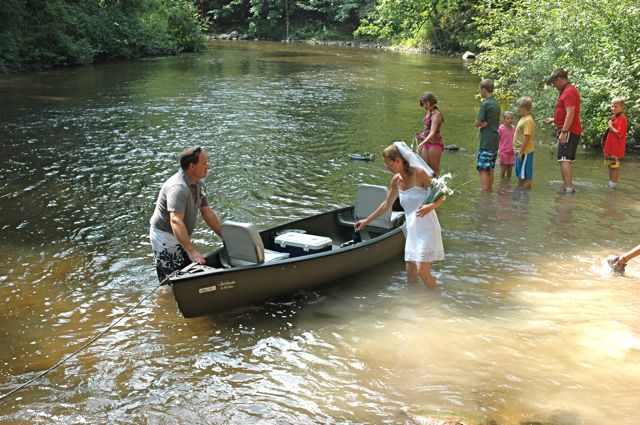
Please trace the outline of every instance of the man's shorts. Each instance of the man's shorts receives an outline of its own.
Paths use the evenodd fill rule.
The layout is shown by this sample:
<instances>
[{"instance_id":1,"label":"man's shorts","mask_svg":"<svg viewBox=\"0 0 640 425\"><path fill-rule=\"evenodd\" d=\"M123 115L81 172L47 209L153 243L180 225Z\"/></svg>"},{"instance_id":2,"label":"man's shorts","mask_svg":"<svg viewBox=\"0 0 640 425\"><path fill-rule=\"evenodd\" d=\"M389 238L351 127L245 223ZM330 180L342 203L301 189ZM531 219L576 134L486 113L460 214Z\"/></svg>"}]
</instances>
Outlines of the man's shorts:
<instances>
[{"instance_id":1,"label":"man's shorts","mask_svg":"<svg viewBox=\"0 0 640 425\"><path fill-rule=\"evenodd\" d=\"M534 154L533 152L525 154L521 162L518 154L515 155L515 169L517 178L521 180L532 180L533 176L533 160Z\"/></svg>"},{"instance_id":2,"label":"man's shorts","mask_svg":"<svg viewBox=\"0 0 640 425\"><path fill-rule=\"evenodd\" d=\"M604 165L609 167L613 169L620 168L620 158L610 155L605 154L604 157Z\"/></svg>"},{"instance_id":3,"label":"man's shorts","mask_svg":"<svg viewBox=\"0 0 640 425\"><path fill-rule=\"evenodd\" d=\"M483 149L480 149L478 153L476 169L480 171L493 171L495 167L495 163L497 158L497 152Z\"/></svg>"},{"instance_id":4,"label":"man's shorts","mask_svg":"<svg viewBox=\"0 0 640 425\"><path fill-rule=\"evenodd\" d=\"M576 134L569 132L568 135L567 143L563 144L557 143L557 158L559 162L567 161L571 161L571 162L575 160L576 151L580 140L580 136Z\"/></svg>"},{"instance_id":5,"label":"man's shorts","mask_svg":"<svg viewBox=\"0 0 640 425\"><path fill-rule=\"evenodd\" d=\"M178 242L173 234L162 231L152 226L150 228L150 240L153 248L156 265L156 270L159 281L161 282L170 274L175 271L183 268L190 264L190 260L186 252Z\"/></svg>"}]
</instances>

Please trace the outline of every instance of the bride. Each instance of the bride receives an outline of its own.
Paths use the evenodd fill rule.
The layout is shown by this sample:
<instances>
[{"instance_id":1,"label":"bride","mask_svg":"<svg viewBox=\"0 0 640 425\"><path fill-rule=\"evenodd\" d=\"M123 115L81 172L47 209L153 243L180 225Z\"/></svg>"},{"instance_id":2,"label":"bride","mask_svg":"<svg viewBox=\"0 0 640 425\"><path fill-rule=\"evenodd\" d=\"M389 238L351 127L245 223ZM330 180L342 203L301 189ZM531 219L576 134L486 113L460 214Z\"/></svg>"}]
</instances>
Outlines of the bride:
<instances>
[{"instance_id":1,"label":"bride","mask_svg":"<svg viewBox=\"0 0 640 425\"><path fill-rule=\"evenodd\" d=\"M424 204L433 173L430 167L403 142L396 142L384 149L382 156L386 166L393 174L387 198L379 205L377 209L366 218L355 223L356 230L362 230L370 223L385 212L391 209L398 196L405 213L406 227L405 258L408 283L416 283L419 276L428 288L435 288L436 280L430 270L432 261L444 260L444 252L441 234L441 229L435 209L439 207L442 202L442 197L430 204Z\"/></svg>"}]
</instances>

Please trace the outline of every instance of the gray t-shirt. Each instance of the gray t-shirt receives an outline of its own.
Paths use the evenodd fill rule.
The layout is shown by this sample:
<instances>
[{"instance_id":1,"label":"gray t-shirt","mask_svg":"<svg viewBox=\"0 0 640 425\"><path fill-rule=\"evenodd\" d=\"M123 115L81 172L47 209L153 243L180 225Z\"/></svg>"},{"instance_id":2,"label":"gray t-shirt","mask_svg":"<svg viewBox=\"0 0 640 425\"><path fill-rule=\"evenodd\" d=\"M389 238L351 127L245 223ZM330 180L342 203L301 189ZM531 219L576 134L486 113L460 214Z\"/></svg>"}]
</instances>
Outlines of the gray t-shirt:
<instances>
[{"instance_id":1,"label":"gray t-shirt","mask_svg":"<svg viewBox=\"0 0 640 425\"><path fill-rule=\"evenodd\" d=\"M166 181L163 185L157 199L155 210L150 220L151 226L168 233L172 233L170 222L170 212L179 213L184 213L184 221L188 234L191 235L195 227L198 213L200 207L209 205L206 195L205 187L201 180L193 183L187 174L180 170Z\"/></svg>"}]
</instances>

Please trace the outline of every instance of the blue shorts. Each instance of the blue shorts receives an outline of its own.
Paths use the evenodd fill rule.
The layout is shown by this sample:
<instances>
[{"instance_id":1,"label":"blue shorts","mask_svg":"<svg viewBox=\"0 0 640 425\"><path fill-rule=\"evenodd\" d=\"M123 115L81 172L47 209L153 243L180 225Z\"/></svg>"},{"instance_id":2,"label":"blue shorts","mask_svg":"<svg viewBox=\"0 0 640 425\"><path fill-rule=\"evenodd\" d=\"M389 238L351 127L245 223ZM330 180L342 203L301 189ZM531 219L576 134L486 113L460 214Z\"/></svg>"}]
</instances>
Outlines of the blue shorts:
<instances>
[{"instance_id":1,"label":"blue shorts","mask_svg":"<svg viewBox=\"0 0 640 425\"><path fill-rule=\"evenodd\" d=\"M521 162L518 154L516 152L515 159L515 166L514 166L517 178L521 180L532 180L533 176L533 158L534 154L533 152L525 154Z\"/></svg>"},{"instance_id":2,"label":"blue shorts","mask_svg":"<svg viewBox=\"0 0 640 425\"><path fill-rule=\"evenodd\" d=\"M483 149L479 149L476 167L477 170L488 171L493 171L495 167L495 163L497 158L497 152L487 150Z\"/></svg>"}]
</instances>

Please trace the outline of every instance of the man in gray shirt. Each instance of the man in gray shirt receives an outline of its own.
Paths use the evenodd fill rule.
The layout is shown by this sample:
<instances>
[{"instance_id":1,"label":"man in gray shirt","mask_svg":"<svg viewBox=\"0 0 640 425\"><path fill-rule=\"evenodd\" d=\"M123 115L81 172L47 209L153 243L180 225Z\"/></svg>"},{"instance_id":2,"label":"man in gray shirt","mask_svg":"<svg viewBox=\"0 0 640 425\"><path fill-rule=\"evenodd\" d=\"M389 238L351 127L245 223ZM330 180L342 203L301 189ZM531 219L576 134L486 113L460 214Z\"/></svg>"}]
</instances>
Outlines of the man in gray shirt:
<instances>
[{"instance_id":1,"label":"man in gray shirt","mask_svg":"<svg viewBox=\"0 0 640 425\"><path fill-rule=\"evenodd\" d=\"M158 277L161 282L169 274L193 262L205 264L205 257L197 251L191 242L190 237L196 224L198 210L207 224L217 235L222 236L220 223L217 217L210 207L206 195L206 191L202 180L206 175L209 169L207 153L201 147L184 149L180 156L180 163L181 169L164 183L158 196L154 213L150 220L150 239L153 247Z\"/></svg>"}]
</instances>

